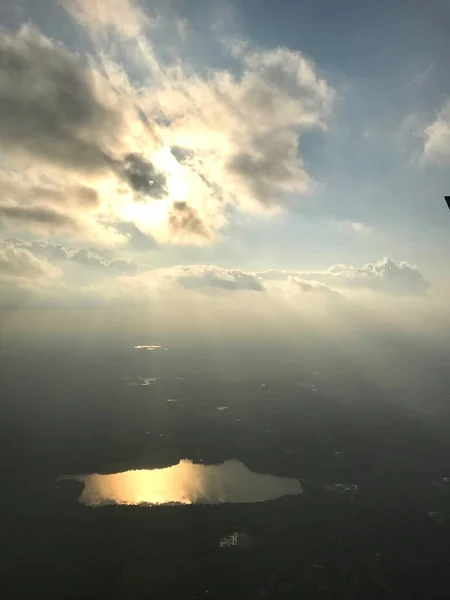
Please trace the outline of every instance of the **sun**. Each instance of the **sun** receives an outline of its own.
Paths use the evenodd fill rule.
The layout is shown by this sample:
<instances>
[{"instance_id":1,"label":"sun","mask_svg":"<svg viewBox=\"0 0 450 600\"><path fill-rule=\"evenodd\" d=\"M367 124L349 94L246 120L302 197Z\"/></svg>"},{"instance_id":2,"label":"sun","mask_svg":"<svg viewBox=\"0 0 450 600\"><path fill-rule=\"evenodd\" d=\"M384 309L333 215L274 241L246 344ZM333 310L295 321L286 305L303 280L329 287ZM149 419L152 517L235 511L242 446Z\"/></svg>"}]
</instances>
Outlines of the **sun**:
<instances>
[{"instance_id":1,"label":"sun","mask_svg":"<svg viewBox=\"0 0 450 600\"><path fill-rule=\"evenodd\" d=\"M120 216L123 220L132 221L144 231L156 234L167 227L167 218L172 206L173 202L187 201L190 195L191 187L188 181L188 170L179 163L168 148L163 148L158 150L151 156L150 160L155 167L166 175L166 183L168 192L166 197L161 199L143 198L142 201L137 201L134 194L130 191L123 193L121 202Z\"/></svg>"},{"instance_id":2,"label":"sun","mask_svg":"<svg viewBox=\"0 0 450 600\"><path fill-rule=\"evenodd\" d=\"M156 168L165 173L167 177L168 197L171 202L176 202L187 201L189 195L188 170L175 158L170 149L166 147L156 151L152 158L152 161Z\"/></svg>"}]
</instances>

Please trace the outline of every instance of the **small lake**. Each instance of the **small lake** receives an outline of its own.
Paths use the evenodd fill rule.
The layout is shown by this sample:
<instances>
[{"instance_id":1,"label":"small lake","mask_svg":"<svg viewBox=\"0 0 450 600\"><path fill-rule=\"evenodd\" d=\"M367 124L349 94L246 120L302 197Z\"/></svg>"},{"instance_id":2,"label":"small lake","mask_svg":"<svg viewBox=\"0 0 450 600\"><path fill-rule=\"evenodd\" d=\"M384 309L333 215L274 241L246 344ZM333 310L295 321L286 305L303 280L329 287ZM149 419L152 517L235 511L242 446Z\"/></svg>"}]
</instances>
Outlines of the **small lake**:
<instances>
[{"instance_id":1,"label":"small lake","mask_svg":"<svg viewBox=\"0 0 450 600\"><path fill-rule=\"evenodd\" d=\"M272 500L288 495L297 495L303 492L299 479L279 477L251 472L241 461L230 460L218 465L207 465L195 464L187 460L181 460L178 464L167 468L148 470L133 470L112 474L96 474L76 476L67 476L59 478L76 480L84 483L84 489L78 501L89 506L98 506L115 504L120 505L200 504L242 503L253 503Z\"/></svg>"}]
</instances>

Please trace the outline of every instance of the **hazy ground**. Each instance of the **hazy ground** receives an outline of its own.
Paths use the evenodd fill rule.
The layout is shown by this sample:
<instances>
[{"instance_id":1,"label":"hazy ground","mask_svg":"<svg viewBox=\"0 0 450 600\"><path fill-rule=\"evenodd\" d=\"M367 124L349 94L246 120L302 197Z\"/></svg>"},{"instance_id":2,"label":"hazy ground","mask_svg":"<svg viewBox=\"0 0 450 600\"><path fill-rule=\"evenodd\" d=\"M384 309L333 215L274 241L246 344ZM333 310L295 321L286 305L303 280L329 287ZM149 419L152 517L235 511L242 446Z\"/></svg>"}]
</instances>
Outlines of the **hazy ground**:
<instances>
[{"instance_id":1,"label":"hazy ground","mask_svg":"<svg viewBox=\"0 0 450 600\"><path fill-rule=\"evenodd\" d=\"M450 598L450 480L450 441L448 435L450 416L445 407L449 380L444 361L427 364L410 354L411 385L404 369L390 367L389 349L379 357L379 368L385 371L384 385L364 375L348 358L348 349L306 349L270 345L205 347L199 343L135 338L135 343L112 341L90 345L54 341L41 345L19 343L3 347L1 358L1 466L2 470L0 583L5 598L373 598ZM90 508L77 502L84 484L67 480L55 486L55 478L62 475L116 472L134 468L168 467L185 458L208 465L236 458L254 472L301 479L304 494L256 504ZM225 548L220 540L235 533L244 543ZM133 348L144 343L163 346L153 350Z\"/></svg>"}]
</instances>

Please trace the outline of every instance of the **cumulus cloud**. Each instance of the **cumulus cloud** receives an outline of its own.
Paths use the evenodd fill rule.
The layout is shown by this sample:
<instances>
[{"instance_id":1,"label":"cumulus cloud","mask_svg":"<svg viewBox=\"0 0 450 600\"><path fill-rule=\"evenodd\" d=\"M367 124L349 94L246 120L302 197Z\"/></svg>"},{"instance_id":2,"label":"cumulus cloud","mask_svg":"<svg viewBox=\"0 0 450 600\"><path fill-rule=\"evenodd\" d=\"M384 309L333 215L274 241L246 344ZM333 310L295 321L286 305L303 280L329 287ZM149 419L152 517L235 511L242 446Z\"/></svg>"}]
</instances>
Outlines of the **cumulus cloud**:
<instances>
[{"instance_id":1,"label":"cumulus cloud","mask_svg":"<svg viewBox=\"0 0 450 600\"><path fill-rule=\"evenodd\" d=\"M2 290L0 305L20 303L25 299L44 305L70 306L75 305L119 306L164 307L169 297L173 311L178 310L183 314L187 305L214 301L216 308L238 313L241 299L249 312L261 310L274 315L281 309L296 314L306 310L316 313L322 311L341 311L348 316L349 311L358 310L360 319L368 308L381 313L395 309L397 316L403 305L407 311L412 305L425 307L439 304L439 295L432 293L423 298L428 285L418 270L405 263L395 264L387 258L358 268L338 264L325 271L308 271L298 272L268 271L259 273L210 265L191 265L156 268L121 257L100 254L96 249L78 248L39 241L29 242L13 238L0 241L0 283Z\"/></svg>"},{"instance_id":2,"label":"cumulus cloud","mask_svg":"<svg viewBox=\"0 0 450 600\"><path fill-rule=\"evenodd\" d=\"M429 286L423 275L414 267L405 262L396 263L388 258L384 258L375 263L369 263L360 268L339 264L332 266L326 271L307 271L303 272L271 271L263 272L256 274L263 279L274 280L281 280L291 278L297 278L308 281L313 281L331 286L332 288L363 289L395 295L421 295L425 294Z\"/></svg>"},{"instance_id":3,"label":"cumulus cloud","mask_svg":"<svg viewBox=\"0 0 450 600\"><path fill-rule=\"evenodd\" d=\"M265 291L269 286L274 290L277 286L277 282L292 282L299 291L306 293L316 293L336 299L344 292L363 290L395 296L420 296L427 292L429 284L417 268L405 262L396 263L387 257L376 262L367 264L359 268L341 264L337 264L324 271L264 271L255 273L238 269L228 269L212 265L192 265L153 269L147 264L141 264L126 258L102 254L97 250L86 248L80 248L43 241L26 241L15 238L10 238L1 242L17 249L23 249L40 259L44 259L58 264L70 261L91 267L101 268L107 273L135 274L142 281L141 275L154 281L170 281L190 289L208 289Z\"/></svg>"},{"instance_id":4,"label":"cumulus cloud","mask_svg":"<svg viewBox=\"0 0 450 600\"><path fill-rule=\"evenodd\" d=\"M147 96L148 105L166 115L177 127L173 129L174 145L182 149L183 163L191 166L206 179L214 181L221 189L222 197L239 203L247 208L259 206L268 207L279 204L287 193L302 193L308 188L309 177L299 157L299 138L305 130L324 127L334 96L334 90L318 75L314 65L299 53L280 48L276 50L236 54L235 58L241 62L242 74L236 77L227 71L212 72L206 81L190 71L168 71L157 97Z\"/></svg>"},{"instance_id":5,"label":"cumulus cloud","mask_svg":"<svg viewBox=\"0 0 450 600\"><path fill-rule=\"evenodd\" d=\"M10 277L29 278L31 279L52 276L59 271L52 265L39 259L35 255L24 248L17 247L5 241L0 240L0 275Z\"/></svg>"},{"instance_id":6,"label":"cumulus cloud","mask_svg":"<svg viewBox=\"0 0 450 600\"><path fill-rule=\"evenodd\" d=\"M87 248L77 248L65 245L57 244L45 241L26 241L15 238L10 238L1 242L19 250L24 250L33 256L44 259L50 262L61 263L68 261L91 267L99 268L120 273L135 273L149 268L145 265L139 265L134 261L129 260L122 258L105 256L100 254L99 251Z\"/></svg>"},{"instance_id":7,"label":"cumulus cloud","mask_svg":"<svg viewBox=\"0 0 450 600\"><path fill-rule=\"evenodd\" d=\"M0 304L14 306L30 298L45 295L45 291L48 285L60 275L60 269L44 260L42 260L26 249L17 247L0 239Z\"/></svg>"},{"instance_id":8,"label":"cumulus cloud","mask_svg":"<svg viewBox=\"0 0 450 600\"><path fill-rule=\"evenodd\" d=\"M30 156L35 160L46 161L71 168L78 168L89 171L105 168L111 161L108 148L112 143L115 134L123 125L122 115L109 100L113 92L107 90L99 75L77 56L70 53L61 45L51 41L29 26L25 26L15 34L4 31L0 32L0 140L10 153Z\"/></svg>"},{"instance_id":9,"label":"cumulus cloud","mask_svg":"<svg viewBox=\"0 0 450 600\"><path fill-rule=\"evenodd\" d=\"M226 269L215 266L199 265L193 266L181 266L173 267L169 270L160 270L161 274L165 275L177 283L186 288L196 290L206 288L233 291L243 290L264 292L264 286L260 279L254 274L235 269Z\"/></svg>"},{"instance_id":10,"label":"cumulus cloud","mask_svg":"<svg viewBox=\"0 0 450 600\"><path fill-rule=\"evenodd\" d=\"M450 162L450 103L448 101L435 120L424 129L424 157L426 160L444 163Z\"/></svg>"}]
</instances>

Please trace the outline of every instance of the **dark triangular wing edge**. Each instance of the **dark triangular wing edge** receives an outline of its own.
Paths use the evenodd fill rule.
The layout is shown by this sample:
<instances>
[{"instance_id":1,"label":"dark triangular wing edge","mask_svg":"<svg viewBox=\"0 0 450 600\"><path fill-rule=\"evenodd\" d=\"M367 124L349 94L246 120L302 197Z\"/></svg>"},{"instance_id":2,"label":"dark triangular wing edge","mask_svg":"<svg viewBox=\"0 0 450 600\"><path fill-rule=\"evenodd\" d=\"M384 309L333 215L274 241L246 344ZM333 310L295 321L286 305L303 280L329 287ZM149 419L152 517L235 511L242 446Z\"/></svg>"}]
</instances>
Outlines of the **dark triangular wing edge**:
<instances>
[{"instance_id":1,"label":"dark triangular wing edge","mask_svg":"<svg viewBox=\"0 0 450 600\"><path fill-rule=\"evenodd\" d=\"M445 199L449 209L450 209L450 196L445 196Z\"/></svg>"}]
</instances>

